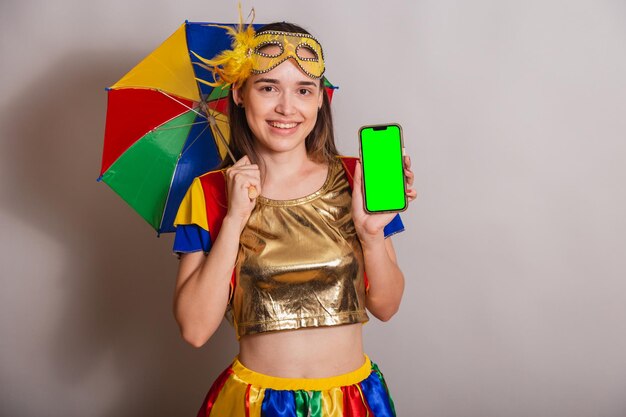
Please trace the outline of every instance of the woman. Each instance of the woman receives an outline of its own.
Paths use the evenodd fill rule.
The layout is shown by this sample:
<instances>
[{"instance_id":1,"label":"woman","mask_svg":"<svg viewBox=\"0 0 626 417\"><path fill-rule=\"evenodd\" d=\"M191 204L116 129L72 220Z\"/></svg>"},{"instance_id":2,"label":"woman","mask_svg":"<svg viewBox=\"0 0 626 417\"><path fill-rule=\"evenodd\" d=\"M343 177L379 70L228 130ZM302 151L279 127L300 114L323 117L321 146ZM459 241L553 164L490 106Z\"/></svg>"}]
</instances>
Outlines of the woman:
<instances>
[{"instance_id":1,"label":"woman","mask_svg":"<svg viewBox=\"0 0 626 417\"><path fill-rule=\"evenodd\" d=\"M232 166L197 177L184 198L176 219L177 230L174 251L181 255L175 293L174 312L184 340L199 348L212 336L228 309L241 346L237 358L212 385L198 416L329 416L350 415L395 416L382 374L362 351L362 324L369 319L365 310L386 322L397 312L405 285L389 235L402 229L401 221L392 214L368 215L363 210L360 169L357 159L339 157L335 148L328 97L323 84L324 61L321 45L302 28L288 23L274 23L255 31L249 26L234 33L233 49L210 61L200 58L213 73L217 84L231 85L230 106L231 149L237 161ZM406 157L407 197L414 200L413 175Z\"/></svg>"}]
</instances>

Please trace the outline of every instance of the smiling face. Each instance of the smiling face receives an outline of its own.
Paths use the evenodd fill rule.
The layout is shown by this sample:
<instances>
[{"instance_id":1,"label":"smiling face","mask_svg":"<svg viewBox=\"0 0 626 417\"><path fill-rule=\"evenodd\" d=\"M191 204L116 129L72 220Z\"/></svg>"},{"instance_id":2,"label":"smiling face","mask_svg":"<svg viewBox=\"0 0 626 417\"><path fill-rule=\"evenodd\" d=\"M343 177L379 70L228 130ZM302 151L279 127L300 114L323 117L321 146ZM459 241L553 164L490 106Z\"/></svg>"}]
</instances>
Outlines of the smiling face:
<instances>
[{"instance_id":1,"label":"smiling face","mask_svg":"<svg viewBox=\"0 0 626 417\"><path fill-rule=\"evenodd\" d=\"M261 155L289 152L306 152L305 140L315 125L319 109L322 105L323 93L320 80L311 78L304 73L291 58L287 60L268 72L249 77L242 88L233 90L233 98L236 103L242 104L245 110L247 122L255 138L254 148Z\"/></svg>"}]
</instances>

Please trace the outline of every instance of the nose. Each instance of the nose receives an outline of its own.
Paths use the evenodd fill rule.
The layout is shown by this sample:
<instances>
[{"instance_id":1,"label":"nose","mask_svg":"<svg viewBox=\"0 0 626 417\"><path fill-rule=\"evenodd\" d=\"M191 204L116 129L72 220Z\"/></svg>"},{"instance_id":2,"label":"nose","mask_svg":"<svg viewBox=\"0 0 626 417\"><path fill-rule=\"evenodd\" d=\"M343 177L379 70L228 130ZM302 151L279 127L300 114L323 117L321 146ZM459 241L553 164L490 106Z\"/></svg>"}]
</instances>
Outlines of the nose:
<instances>
[{"instance_id":1,"label":"nose","mask_svg":"<svg viewBox=\"0 0 626 417\"><path fill-rule=\"evenodd\" d=\"M278 114L285 115L293 115L296 111L294 104L293 99L287 92L283 92L280 96L275 109Z\"/></svg>"}]
</instances>

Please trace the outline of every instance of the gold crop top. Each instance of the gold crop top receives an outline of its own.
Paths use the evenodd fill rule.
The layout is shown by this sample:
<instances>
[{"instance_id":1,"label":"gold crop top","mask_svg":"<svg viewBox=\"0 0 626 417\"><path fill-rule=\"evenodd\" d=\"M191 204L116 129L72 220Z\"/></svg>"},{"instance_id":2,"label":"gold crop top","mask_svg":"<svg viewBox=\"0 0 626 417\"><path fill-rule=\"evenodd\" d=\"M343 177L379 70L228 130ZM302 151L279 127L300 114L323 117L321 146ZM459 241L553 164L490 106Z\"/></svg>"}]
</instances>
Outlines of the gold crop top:
<instances>
[{"instance_id":1,"label":"gold crop top","mask_svg":"<svg viewBox=\"0 0 626 417\"><path fill-rule=\"evenodd\" d=\"M239 337L261 332L355 323L368 321L365 305L364 264L362 251L351 216L351 189L340 160L336 159L330 165L327 178L321 189L308 196L292 200L271 200L260 196L241 235L235 271L236 282L231 302L233 324Z\"/></svg>"}]
</instances>

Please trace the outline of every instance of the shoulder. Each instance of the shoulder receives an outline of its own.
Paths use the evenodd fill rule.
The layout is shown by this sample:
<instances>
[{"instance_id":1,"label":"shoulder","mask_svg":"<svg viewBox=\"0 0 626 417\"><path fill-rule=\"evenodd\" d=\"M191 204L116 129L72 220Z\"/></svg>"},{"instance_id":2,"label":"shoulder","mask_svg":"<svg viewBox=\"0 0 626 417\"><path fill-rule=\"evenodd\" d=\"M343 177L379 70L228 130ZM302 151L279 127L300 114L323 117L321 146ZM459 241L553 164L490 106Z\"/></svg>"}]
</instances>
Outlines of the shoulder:
<instances>
[{"instance_id":1,"label":"shoulder","mask_svg":"<svg viewBox=\"0 0 626 417\"><path fill-rule=\"evenodd\" d=\"M226 184L225 177L225 169L210 171L193 178L187 189L187 190L183 199L183 203L194 196L196 200L197 200L205 194L215 194L216 190L220 194L220 190L225 189Z\"/></svg>"},{"instance_id":2,"label":"shoulder","mask_svg":"<svg viewBox=\"0 0 626 417\"><path fill-rule=\"evenodd\" d=\"M349 181L351 188L353 181L354 173L356 168L356 164L359 159L358 157L346 156L341 155L337 155L335 158L341 163L345 173Z\"/></svg>"},{"instance_id":3,"label":"shoulder","mask_svg":"<svg viewBox=\"0 0 626 417\"><path fill-rule=\"evenodd\" d=\"M224 217L227 207L227 196L225 174L225 169L221 169L208 172L194 178L181 202L176 216L174 222L175 227L182 224L197 224L207 231L215 229L214 222Z\"/></svg>"},{"instance_id":4,"label":"shoulder","mask_svg":"<svg viewBox=\"0 0 626 417\"><path fill-rule=\"evenodd\" d=\"M223 189L225 193L226 184L225 169L218 169L220 170L209 171L194 178L191 183L188 189L188 193L196 193L201 192L204 194L213 195L217 193L218 195L222 194Z\"/></svg>"},{"instance_id":5,"label":"shoulder","mask_svg":"<svg viewBox=\"0 0 626 417\"><path fill-rule=\"evenodd\" d=\"M215 170L207 172L199 176L195 177L193 181L197 183L205 184L222 183L225 179L225 173L227 168L222 168L224 169Z\"/></svg>"},{"instance_id":6,"label":"shoulder","mask_svg":"<svg viewBox=\"0 0 626 417\"><path fill-rule=\"evenodd\" d=\"M227 197L226 196L226 168L210 171L195 178L194 179L190 188L195 189L202 192L208 208L213 205L222 206L226 204Z\"/></svg>"},{"instance_id":7,"label":"shoulder","mask_svg":"<svg viewBox=\"0 0 626 417\"><path fill-rule=\"evenodd\" d=\"M339 160L343 163L350 163L355 164L359 159L358 157L341 155L336 155L335 158Z\"/></svg>"},{"instance_id":8,"label":"shoulder","mask_svg":"<svg viewBox=\"0 0 626 417\"><path fill-rule=\"evenodd\" d=\"M181 207L189 205L194 205L203 206L206 198L207 200L214 199L223 200L226 190L225 169L220 169L218 170L210 171L193 178L181 203Z\"/></svg>"}]
</instances>

